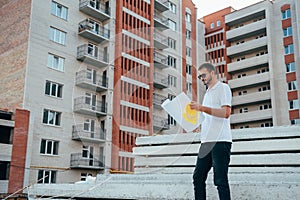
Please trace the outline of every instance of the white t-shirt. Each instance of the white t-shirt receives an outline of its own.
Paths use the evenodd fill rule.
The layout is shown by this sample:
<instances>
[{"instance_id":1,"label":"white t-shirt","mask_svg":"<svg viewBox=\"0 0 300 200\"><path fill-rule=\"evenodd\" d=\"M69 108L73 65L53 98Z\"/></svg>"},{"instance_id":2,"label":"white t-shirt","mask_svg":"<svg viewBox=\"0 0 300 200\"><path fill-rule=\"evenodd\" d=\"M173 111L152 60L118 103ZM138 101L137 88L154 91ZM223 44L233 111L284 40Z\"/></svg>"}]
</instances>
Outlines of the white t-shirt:
<instances>
[{"instance_id":1,"label":"white t-shirt","mask_svg":"<svg viewBox=\"0 0 300 200\"><path fill-rule=\"evenodd\" d=\"M203 120L201 128L201 143L210 142L224 141L228 142L232 142L232 138L230 124L230 118L223 118L217 117L201 112L201 117L203 117ZM231 91L228 85L219 81L214 85L214 86L206 91L203 101L202 105L207 107L216 108L220 108L226 105L231 107L232 95Z\"/></svg>"}]
</instances>

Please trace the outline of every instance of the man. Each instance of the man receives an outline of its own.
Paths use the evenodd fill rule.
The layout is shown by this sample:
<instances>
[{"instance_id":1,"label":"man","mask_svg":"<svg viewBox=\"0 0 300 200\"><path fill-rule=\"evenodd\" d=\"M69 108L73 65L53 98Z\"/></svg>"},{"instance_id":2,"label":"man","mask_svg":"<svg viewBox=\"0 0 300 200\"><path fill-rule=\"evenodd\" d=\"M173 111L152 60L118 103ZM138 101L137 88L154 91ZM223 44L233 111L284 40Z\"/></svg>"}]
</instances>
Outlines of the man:
<instances>
[{"instance_id":1,"label":"man","mask_svg":"<svg viewBox=\"0 0 300 200\"><path fill-rule=\"evenodd\" d=\"M201 112L201 116L204 118L201 127L201 144L193 177L195 196L195 200L202 200L206 199L206 181L208 173L213 166L214 183L217 188L220 200L230 200L230 190L228 180L228 168L230 160L232 138L231 134L230 123L231 104L232 96L231 91L228 85L217 80L216 71L213 65L209 63L203 63L198 69L199 74L198 78L207 86L202 105L196 102L191 102L190 108Z\"/></svg>"}]
</instances>

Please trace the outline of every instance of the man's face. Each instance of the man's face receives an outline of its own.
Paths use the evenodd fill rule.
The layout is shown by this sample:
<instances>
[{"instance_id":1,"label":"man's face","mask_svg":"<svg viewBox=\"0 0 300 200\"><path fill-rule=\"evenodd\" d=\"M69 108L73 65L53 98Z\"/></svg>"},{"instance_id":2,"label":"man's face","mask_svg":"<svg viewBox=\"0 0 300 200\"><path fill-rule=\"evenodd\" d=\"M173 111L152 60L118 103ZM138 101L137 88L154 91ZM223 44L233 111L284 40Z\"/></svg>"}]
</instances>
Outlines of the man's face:
<instances>
[{"instance_id":1,"label":"man's face","mask_svg":"<svg viewBox=\"0 0 300 200\"><path fill-rule=\"evenodd\" d=\"M210 72L205 68L204 68L198 71L198 75L199 73L198 77L204 84L205 85L209 86L208 85L212 82L212 72Z\"/></svg>"}]
</instances>

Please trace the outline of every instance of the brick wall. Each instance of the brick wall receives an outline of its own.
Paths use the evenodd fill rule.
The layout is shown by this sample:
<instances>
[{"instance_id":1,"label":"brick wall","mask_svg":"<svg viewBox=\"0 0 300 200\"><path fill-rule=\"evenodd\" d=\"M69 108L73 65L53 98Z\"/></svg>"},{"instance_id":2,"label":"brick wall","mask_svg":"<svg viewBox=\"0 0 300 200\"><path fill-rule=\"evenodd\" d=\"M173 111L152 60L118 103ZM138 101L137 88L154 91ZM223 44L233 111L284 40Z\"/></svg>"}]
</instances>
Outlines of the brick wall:
<instances>
[{"instance_id":1,"label":"brick wall","mask_svg":"<svg viewBox=\"0 0 300 200\"><path fill-rule=\"evenodd\" d=\"M29 32L30 15L31 5L31 0L13 0L9 1L1 1L0 8L0 15L1 19L0 28L0 72L0 107L8 108L13 110L17 107L22 107L24 91L25 70L27 58L27 52Z\"/></svg>"},{"instance_id":2,"label":"brick wall","mask_svg":"<svg viewBox=\"0 0 300 200\"><path fill-rule=\"evenodd\" d=\"M10 166L9 182L8 189L8 193L13 193L19 190L24 187L23 184L24 180L25 166L26 157L27 143L28 136L29 120L30 115L29 111L17 109L15 115L15 124L13 137L13 141L12 156ZM22 191L18 192L22 194Z\"/></svg>"}]
</instances>

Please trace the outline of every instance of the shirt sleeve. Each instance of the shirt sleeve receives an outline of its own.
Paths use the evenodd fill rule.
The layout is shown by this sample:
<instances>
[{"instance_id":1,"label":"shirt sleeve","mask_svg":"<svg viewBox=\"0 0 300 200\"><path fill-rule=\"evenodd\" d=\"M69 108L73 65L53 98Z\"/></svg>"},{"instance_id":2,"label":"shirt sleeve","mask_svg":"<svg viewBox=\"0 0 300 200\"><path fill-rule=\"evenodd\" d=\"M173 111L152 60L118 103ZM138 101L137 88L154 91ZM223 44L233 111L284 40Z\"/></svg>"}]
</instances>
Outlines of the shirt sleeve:
<instances>
[{"instance_id":1,"label":"shirt sleeve","mask_svg":"<svg viewBox=\"0 0 300 200\"><path fill-rule=\"evenodd\" d=\"M223 84L222 94L221 97L222 95L221 100L221 106L230 106L231 108L232 102L232 95L230 87L226 84Z\"/></svg>"}]
</instances>

